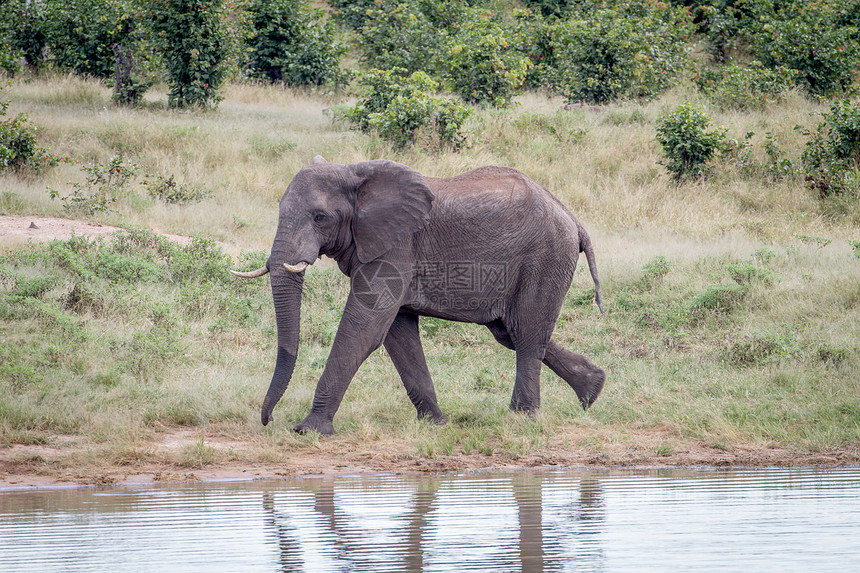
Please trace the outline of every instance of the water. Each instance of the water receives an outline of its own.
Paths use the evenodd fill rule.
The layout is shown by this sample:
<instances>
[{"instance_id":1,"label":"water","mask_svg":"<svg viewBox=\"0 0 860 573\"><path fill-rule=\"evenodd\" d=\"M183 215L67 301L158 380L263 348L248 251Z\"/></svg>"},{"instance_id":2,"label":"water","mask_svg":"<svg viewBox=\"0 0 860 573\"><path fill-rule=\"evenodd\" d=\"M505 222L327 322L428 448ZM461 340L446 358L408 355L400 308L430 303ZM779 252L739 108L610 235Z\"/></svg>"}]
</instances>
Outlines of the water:
<instances>
[{"instance_id":1,"label":"water","mask_svg":"<svg viewBox=\"0 0 860 573\"><path fill-rule=\"evenodd\" d=\"M386 476L106 488L83 488L0 492L0 571L207 571L635 571L854 571L860 562L860 468L832 469L577 471L466 474L422 477Z\"/></svg>"}]
</instances>

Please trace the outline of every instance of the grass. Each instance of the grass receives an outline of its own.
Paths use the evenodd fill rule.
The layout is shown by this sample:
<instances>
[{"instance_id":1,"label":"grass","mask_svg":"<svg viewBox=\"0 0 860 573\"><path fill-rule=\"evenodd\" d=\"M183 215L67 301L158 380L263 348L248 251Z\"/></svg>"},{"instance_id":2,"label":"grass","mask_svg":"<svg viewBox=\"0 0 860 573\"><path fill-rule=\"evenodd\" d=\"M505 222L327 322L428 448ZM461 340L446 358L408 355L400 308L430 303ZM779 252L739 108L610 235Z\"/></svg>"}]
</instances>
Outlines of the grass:
<instances>
[{"instance_id":1,"label":"grass","mask_svg":"<svg viewBox=\"0 0 860 573\"><path fill-rule=\"evenodd\" d=\"M136 110L112 107L109 90L92 81L51 76L19 80L3 93L13 101L9 112L26 111L41 128L42 145L74 160L43 173L0 176L0 213L76 216L44 191L49 186L66 195L86 178L80 166L106 162L119 153L141 171L110 210L86 217L131 229L111 240L74 239L5 250L0 258L0 446L53 444L59 436L77 436L91 454L68 459L69 464L104 458L118 465L166 460L180 467L197 468L229 460L280 464L286 454L365 447L393 448L403 455L434 458L463 455L546 455L561 448L599 452L647 441L645 457L663 459L696 442L725 453L753 445L811 452L860 447L860 203L821 201L796 175L775 179L766 169L741 171L729 158L717 162L707 179L675 184L661 166L653 129L657 115L695 94L678 89L651 103L613 105L604 111L560 110L562 101L527 93L513 110L480 110L473 121L474 145L458 153L396 150L371 135L353 132L321 111L339 101L281 88L232 85L218 111L178 112L152 102ZM348 289L346 279L332 266L313 266L306 275L300 353L293 380L267 428L259 425L259 406L273 370L275 332L268 280L236 281L227 274L229 267L255 268L265 260L277 219L277 201L291 177L317 153L342 164L386 156L431 176L448 176L485 164L513 165L548 186L585 223L595 243L607 312L602 318L592 305L587 266L579 268L556 329L555 339L607 369L605 393L583 414L570 388L547 369L542 377L542 411L535 420L507 411L514 378L514 354L497 345L485 328L430 319L421 322L426 354L449 425L438 427L418 421L385 350L376 351L360 369L335 420L337 437L295 436L289 429L308 413L316 382L325 364ZM819 106L796 96L760 112L708 112L734 136L774 131L788 157L798 157L804 144L794 125L813 126ZM169 204L147 196L143 175L175 180L213 194L194 204ZM166 432L191 431L195 439L171 458L152 447ZM175 245L141 228L198 237L188 246ZM212 240L235 244L243 254L234 262ZM212 438L242 441L244 448L219 449ZM756 148L754 159L766 163L764 152Z\"/></svg>"}]
</instances>

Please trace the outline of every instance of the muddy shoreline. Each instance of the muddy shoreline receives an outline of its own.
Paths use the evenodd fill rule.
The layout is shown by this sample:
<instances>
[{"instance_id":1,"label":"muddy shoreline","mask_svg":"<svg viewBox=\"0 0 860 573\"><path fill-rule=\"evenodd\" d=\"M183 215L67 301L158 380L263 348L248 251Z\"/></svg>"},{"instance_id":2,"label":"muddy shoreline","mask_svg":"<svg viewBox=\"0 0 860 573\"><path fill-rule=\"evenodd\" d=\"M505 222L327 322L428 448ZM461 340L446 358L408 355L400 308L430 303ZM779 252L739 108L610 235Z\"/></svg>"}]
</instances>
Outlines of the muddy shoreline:
<instances>
[{"instance_id":1,"label":"muddy shoreline","mask_svg":"<svg viewBox=\"0 0 860 573\"><path fill-rule=\"evenodd\" d=\"M216 462L195 467L163 461L143 461L119 464L74 463L75 454L67 448L54 448L47 446L13 446L0 449L0 491L43 487L141 485L171 482L277 479L347 475L406 474L487 471L512 471L534 469L592 468L602 470L623 469L696 467L701 468L808 467L835 467L860 465L860 449L845 448L816 452L799 452L780 447L745 446L726 451L691 442L668 454L655 454L645 445L626 444L621 447L594 451L547 447L539 453L518 456L507 454L458 454L427 457L405 453L395 444L373 444L366 447L337 447L325 443L314 451L295 451L286 453L281 463L264 463L249 461ZM651 436L642 438L642 444L651 443Z\"/></svg>"}]
</instances>

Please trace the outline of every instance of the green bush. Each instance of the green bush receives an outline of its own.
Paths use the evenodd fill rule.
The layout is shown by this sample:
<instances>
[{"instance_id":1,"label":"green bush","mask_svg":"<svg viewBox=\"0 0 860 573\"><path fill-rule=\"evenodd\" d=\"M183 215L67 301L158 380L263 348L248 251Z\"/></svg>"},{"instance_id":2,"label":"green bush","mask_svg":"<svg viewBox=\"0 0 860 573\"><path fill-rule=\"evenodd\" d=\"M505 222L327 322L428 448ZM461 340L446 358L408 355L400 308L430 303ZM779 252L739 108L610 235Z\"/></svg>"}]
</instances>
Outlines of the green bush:
<instances>
[{"instance_id":1,"label":"green bush","mask_svg":"<svg viewBox=\"0 0 860 573\"><path fill-rule=\"evenodd\" d=\"M465 18L464 4L460 2L450 2L446 9L445 3L434 0L411 1L393 0L379 0L368 5L359 17L356 13L361 5L345 12L352 14L351 21L362 24L357 30L356 41L361 53L361 61L369 67L379 69L404 68L409 74L418 71L433 72L437 60L448 44L450 36L456 33L461 20Z\"/></svg>"},{"instance_id":2,"label":"green bush","mask_svg":"<svg viewBox=\"0 0 860 573\"><path fill-rule=\"evenodd\" d=\"M415 145L420 135L428 138L437 146L450 146L457 150L467 140L462 126L473 110L456 101L432 96L427 93L435 90L439 85L423 72L416 72L408 76L403 68L385 71L373 70L362 77L361 82L365 87L363 99L345 113L345 117L363 131L376 131L384 138L399 146Z\"/></svg>"},{"instance_id":3,"label":"green bush","mask_svg":"<svg viewBox=\"0 0 860 573\"><path fill-rule=\"evenodd\" d=\"M377 0L328 0L328 4L333 8L334 12L333 17L336 22L352 30L357 31L361 29L374 14L373 10L378 7Z\"/></svg>"},{"instance_id":4,"label":"green bush","mask_svg":"<svg viewBox=\"0 0 860 573\"><path fill-rule=\"evenodd\" d=\"M132 48L121 44L114 44L112 48L114 53L114 71L112 82L114 91L113 98L116 103L123 105L137 105L141 103L144 94L154 82L153 78L148 78L140 69L139 61Z\"/></svg>"},{"instance_id":5,"label":"green bush","mask_svg":"<svg viewBox=\"0 0 860 573\"><path fill-rule=\"evenodd\" d=\"M701 91L718 106L724 109L737 109L741 110L762 109L769 102L779 101L782 94L792 87L798 72L785 67L767 68L757 61L753 61L747 66L732 65L723 67L717 70L704 70L694 80Z\"/></svg>"},{"instance_id":6,"label":"green bush","mask_svg":"<svg viewBox=\"0 0 860 573\"><path fill-rule=\"evenodd\" d=\"M662 146L664 160L660 162L672 173L675 180L699 177L707 168L707 163L718 150L725 137L725 129L706 131L711 123L710 118L688 102L684 102L673 111L658 118L657 133L657 140Z\"/></svg>"},{"instance_id":7,"label":"green bush","mask_svg":"<svg viewBox=\"0 0 860 573\"><path fill-rule=\"evenodd\" d=\"M706 0L697 3L696 15L702 35L706 40L706 48L719 63L729 60L732 53L740 51L747 47L761 27L761 20L772 17L775 13L774 0Z\"/></svg>"},{"instance_id":8,"label":"green bush","mask_svg":"<svg viewBox=\"0 0 860 573\"><path fill-rule=\"evenodd\" d=\"M349 74L340 69L340 61L347 51L347 46L338 39L333 21L325 21L323 11L309 6L307 2L300 0L255 0L250 8L254 36L248 43L249 56L246 71L248 76L273 82L282 81L290 86L327 84L338 86L349 80Z\"/></svg>"},{"instance_id":9,"label":"green bush","mask_svg":"<svg viewBox=\"0 0 860 573\"><path fill-rule=\"evenodd\" d=\"M443 58L441 66L443 77L451 89L469 103L476 104L487 104L500 107L509 106L513 97L521 93L526 74L531 64L530 60L512 47L512 36L501 26L485 16L477 16L464 23Z\"/></svg>"},{"instance_id":10,"label":"green bush","mask_svg":"<svg viewBox=\"0 0 860 573\"><path fill-rule=\"evenodd\" d=\"M136 176L137 166L133 164L125 162L121 156L115 156L106 163L102 164L94 163L90 166L85 166L81 169L87 174L85 183L74 183L72 192L65 196L61 196L59 191L51 188L46 189L52 199L60 199L65 210L82 212L88 214L111 211L111 204L116 202L119 195L124 192L128 183Z\"/></svg>"},{"instance_id":11,"label":"green bush","mask_svg":"<svg viewBox=\"0 0 860 573\"><path fill-rule=\"evenodd\" d=\"M14 117L0 121L0 173L9 171L16 172L28 169L37 172L48 166L53 166L63 159L51 153L46 149L38 145L37 134L38 128L30 122L26 114L20 113ZM9 102L0 101L0 118L6 117Z\"/></svg>"},{"instance_id":12,"label":"green bush","mask_svg":"<svg viewBox=\"0 0 860 573\"><path fill-rule=\"evenodd\" d=\"M170 105L178 107L217 105L221 98L219 91L228 74L232 47L228 19L223 0L148 0L148 14L153 44L163 60L168 77Z\"/></svg>"},{"instance_id":13,"label":"green bush","mask_svg":"<svg viewBox=\"0 0 860 573\"><path fill-rule=\"evenodd\" d=\"M544 18L540 12L519 9L513 11L513 22L511 26L511 33L516 51L530 60L531 65L526 75L525 86L529 88L538 89L552 85L554 65L554 61L552 49L555 30L556 20Z\"/></svg>"},{"instance_id":14,"label":"green bush","mask_svg":"<svg viewBox=\"0 0 860 573\"><path fill-rule=\"evenodd\" d=\"M189 185L175 182L173 175L168 178L157 177L147 185L147 190L150 197L157 199L169 204L178 204L182 205L201 201L211 197L212 193L210 190L193 187Z\"/></svg>"},{"instance_id":15,"label":"green bush","mask_svg":"<svg viewBox=\"0 0 860 573\"><path fill-rule=\"evenodd\" d=\"M551 31L551 55L545 79L562 96L570 102L581 101L596 103L604 103L622 98L643 98L652 97L669 86L686 61L687 48L693 28L687 9L673 7L660 2L629 0L620 0L615 8L603 7L578 11L570 19L558 22Z\"/></svg>"},{"instance_id":16,"label":"green bush","mask_svg":"<svg viewBox=\"0 0 860 573\"><path fill-rule=\"evenodd\" d=\"M834 102L827 113L822 114L822 120L813 132L802 130L800 131L811 138L801 156L802 168L806 180L812 189L817 190L822 197L860 189L860 105L853 104L848 100Z\"/></svg>"},{"instance_id":17,"label":"green bush","mask_svg":"<svg viewBox=\"0 0 860 573\"><path fill-rule=\"evenodd\" d=\"M574 6L580 3L576 0L525 0L524 3L527 7L537 9L544 17L553 16L563 16L572 10Z\"/></svg>"},{"instance_id":18,"label":"green bush","mask_svg":"<svg viewBox=\"0 0 860 573\"><path fill-rule=\"evenodd\" d=\"M46 45L44 3L25 0L5 0L0 3L0 69L4 69L9 76L14 75L19 69L22 56L31 68L39 68L44 62Z\"/></svg>"},{"instance_id":19,"label":"green bush","mask_svg":"<svg viewBox=\"0 0 860 573\"><path fill-rule=\"evenodd\" d=\"M745 334L738 339L725 343L721 351L721 360L737 366L750 366L761 365L781 359L795 353L797 349L797 343L795 335L790 331L782 332L766 331L760 334Z\"/></svg>"},{"instance_id":20,"label":"green bush","mask_svg":"<svg viewBox=\"0 0 860 573\"><path fill-rule=\"evenodd\" d=\"M107 78L113 74L115 61L112 45L119 43L128 44L136 26L135 9L130 0L45 0L44 5L45 38L54 66L63 69L71 70L79 74Z\"/></svg>"},{"instance_id":21,"label":"green bush","mask_svg":"<svg viewBox=\"0 0 860 573\"><path fill-rule=\"evenodd\" d=\"M822 2L799 2L790 4L769 21L764 24L755 36L752 47L753 54L767 66L774 68L781 66L799 71L796 82L812 95L826 97L854 91L860 64L860 45L858 41L858 30L854 27L840 25L840 13L833 4Z\"/></svg>"}]
</instances>

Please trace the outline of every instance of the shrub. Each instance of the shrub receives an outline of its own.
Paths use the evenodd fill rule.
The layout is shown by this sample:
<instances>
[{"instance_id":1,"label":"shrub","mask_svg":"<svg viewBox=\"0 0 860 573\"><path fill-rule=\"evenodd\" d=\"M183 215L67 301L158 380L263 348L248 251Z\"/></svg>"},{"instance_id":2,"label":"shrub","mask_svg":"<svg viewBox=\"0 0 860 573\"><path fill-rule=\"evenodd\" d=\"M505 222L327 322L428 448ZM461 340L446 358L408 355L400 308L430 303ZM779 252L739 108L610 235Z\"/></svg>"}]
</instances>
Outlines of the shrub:
<instances>
[{"instance_id":1,"label":"shrub","mask_svg":"<svg viewBox=\"0 0 860 573\"><path fill-rule=\"evenodd\" d=\"M113 74L115 61L112 45L119 43L128 43L136 24L133 7L130 1L122 0L45 0L45 35L54 65L59 68L71 70L79 74L107 78Z\"/></svg>"},{"instance_id":2,"label":"shrub","mask_svg":"<svg viewBox=\"0 0 860 573\"><path fill-rule=\"evenodd\" d=\"M738 339L724 344L721 353L721 358L728 363L739 366L747 366L762 365L790 355L796 352L797 342L795 336L791 331L781 332L770 331L759 334L745 334Z\"/></svg>"},{"instance_id":3,"label":"shrub","mask_svg":"<svg viewBox=\"0 0 860 573\"><path fill-rule=\"evenodd\" d=\"M803 3L790 4L777 15L763 25L755 37L752 48L753 54L767 66L774 68L781 66L799 71L796 82L812 95L826 97L853 91L860 61L860 47L857 29L839 25L839 13L833 6L826 3Z\"/></svg>"},{"instance_id":4,"label":"shrub","mask_svg":"<svg viewBox=\"0 0 860 573\"><path fill-rule=\"evenodd\" d=\"M172 106L183 107L191 105L204 106L216 105L220 100L219 89L227 77L231 44L223 0L210 0L203 2L196 0L149 0L149 25L152 31L152 41L163 60L166 68L170 90L169 101Z\"/></svg>"},{"instance_id":5,"label":"shrub","mask_svg":"<svg viewBox=\"0 0 860 573\"><path fill-rule=\"evenodd\" d=\"M854 255L856 258L860 259L860 241L847 240L848 244L852 247Z\"/></svg>"},{"instance_id":6,"label":"shrub","mask_svg":"<svg viewBox=\"0 0 860 573\"><path fill-rule=\"evenodd\" d=\"M643 273L641 281L643 288L650 289L661 283L663 279L671 270L670 262L664 255L658 255L641 268Z\"/></svg>"},{"instance_id":7,"label":"shrub","mask_svg":"<svg viewBox=\"0 0 860 573\"><path fill-rule=\"evenodd\" d=\"M11 76L20 69L20 61L22 56L31 68L41 67L45 58L45 44L46 46L44 3L24 0L4 0L0 5L0 53L0 68L4 69Z\"/></svg>"},{"instance_id":8,"label":"shrub","mask_svg":"<svg viewBox=\"0 0 860 573\"><path fill-rule=\"evenodd\" d=\"M432 73L438 56L442 53L451 35L455 33L464 14L463 6L460 2L449 3L447 18L439 18L439 2L427 0L421 2L393 0L381 0L372 3L364 9L362 18L354 18L355 22L362 21L356 39L361 52L361 61L371 68L383 69L402 68L409 72L426 71Z\"/></svg>"},{"instance_id":9,"label":"shrub","mask_svg":"<svg viewBox=\"0 0 860 573\"><path fill-rule=\"evenodd\" d=\"M378 7L376 0L329 0L328 3L334 10L333 18L338 23L355 31L359 30L364 26L374 13L373 10Z\"/></svg>"},{"instance_id":10,"label":"shrub","mask_svg":"<svg viewBox=\"0 0 860 573\"><path fill-rule=\"evenodd\" d=\"M707 0L698 6L696 12L700 30L707 41L706 48L715 58L719 62L724 62L729 59L731 53L747 46L760 28L760 19L772 17L775 13L774 0Z\"/></svg>"},{"instance_id":11,"label":"shrub","mask_svg":"<svg viewBox=\"0 0 860 573\"><path fill-rule=\"evenodd\" d=\"M571 102L578 101L604 103L621 98L650 98L668 87L686 60L687 45L693 29L687 9L671 7L660 2L623 0L614 8L584 9L569 19L554 26L551 35L551 64L546 79L558 93Z\"/></svg>"},{"instance_id":12,"label":"shrub","mask_svg":"<svg viewBox=\"0 0 860 573\"><path fill-rule=\"evenodd\" d=\"M39 172L47 166L53 166L63 159L51 153L46 149L38 145L37 134L38 128L30 122L26 114L20 113L14 117L0 121L0 172L16 172L28 169ZM0 101L0 118L5 117L7 113L9 102Z\"/></svg>"},{"instance_id":13,"label":"shrub","mask_svg":"<svg viewBox=\"0 0 860 573\"><path fill-rule=\"evenodd\" d=\"M420 134L435 137L439 145L449 145L456 149L462 146L466 139L462 125L472 112L471 108L465 107L456 101L431 96L427 93L435 90L439 86L425 72L416 72L406 77L404 68L385 71L373 70L362 77L361 83L366 87L364 97L344 115L360 129L366 131L374 130L397 146L413 145Z\"/></svg>"},{"instance_id":14,"label":"shrub","mask_svg":"<svg viewBox=\"0 0 860 573\"><path fill-rule=\"evenodd\" d=\"M132 48L119 44L114 44L112 48L114 53L113 96L114 101L122 105L138 105L142 100L144 94L154 82L145 76L139 68L138 59L134 54Z\"/></svg>"},{"instance_id":15,"label":"shrub","mask_svg":"<svg viewBox=\"0 0 860 573\"><path fill-rule=\"evenodd\" d=\"M709 117L686 101L673 111L658 118L657 133L657 141L662 145L664 160L660 162L672 173L675 180L699 177L707 168L707 163L717 151L725 138L725 129L706 131L711 122Z\"/></svg>"},{"instance_id":16,"label":"shrub","mask_svg":"<svg viewBox=\"0 0 860 573\"><path fill-rule=\"evenodd\" d=\"M704 291L692 299L687 310L689 316L694 319L699 319L704 317L707 313L720 314L729 314L742 303L747 293L746 287L742 285L732 284L711 284Z\"/></svg>"},{"instance_id":17,"label":"shrub","mask_svg":"<svg viewBox=\"0 0 860 573\"><path fill-rule=\"evenodd\" d=\"M211 197L212 193L210 190L193 187L186 184L179 184L175 182L172 175L168 178L158 177L147 185L147 190L150 197L157 199L169 204L186 204L198 202Z\"/></svg>"},{"instance_id":18,"label":"shrub","mask_svg":"<svg viewBox=\"0 0 860 573\"><path fill-rule=\"evenodd\" d=\"M732 65L723 67L718 70L705 70L694 79L700 90L704 93L718 106L724 109L762 109L770 101L779 101L781 95L793 85L798 72L782 66L773 69L764 67L759 61L752 61L749 66Z\"/></svg>"},{"instance_id":19,"label":"shrub","mask_svg":"<svg viewBox=\"0 0 860 573\"><path fill-rule=\"evenodd\" d=\"M250 8L254 37L248 42L249 56L246 73L251 77L265 79L271 82L282 81L290 86L328 84L338 86L346 82L350 75L339 68L340 61L347 51L347 46L337 38L336 27L332 21L323 21L323 10L309 7L308 3L301 0L256 0Z\"/></svg>"},{"instance_id":20,"label":"shrub","mask_svg":"<svg viewBox=\"0 0 860 573\"><path fill-rule=\"evenodd\" d=\"M511 31L515 48L518 52L530 60L531 65L526 75L525 86L536 89L551 86L553 82L554 60L552 47L556 21L544 18L540 12L533 12L529 10L515 10L513 13L514 21L511 27Z\"/></svg>"},{"instance_id":21,"label":"shrub","mask_svg":"<svg viewBox=\"0 0 860 573\"><path fill-rule=\"evenodd\" d=\"M58 191L51 188L46 189L52 200L59 198L65 210L76 211L91 214L110 211L112 204L116 202L118 195L122 193L131 179L136 176L137 166L129 163L125 163L121 156L114 156L107 163L81 167L87 175L85 183L74 183L72 193L62 197Z\"/></svg>"},{"instance_id":22,"label":"shrub","mask_svg":"<svg viewBox=\"0 0 860 573\"><path fill-rule=\"evenodd\" d=\"M811 136L801 157L802 169L806 179L811 188L817 190L822 197L849 191L860 187L860 105L853 104L848 100L834 102L827 113L822 114L822 120L813 132L801 129L804 135Z\"/></svg>"},{"instance_id":23,"label":"shrub","mask_svg":"<svg viewBox=\"0 0 860 573\"><path fill-rule=\"evenodd\" d=\"M487 17L477 17L470 20L463 25L443 59L442 74L450 88L468 102L474 104L487 104L500 107L508 106L515 95L521 93L526 74L531 65L530 60L514 49L511 43L513 39L508 32Z\"/></svg>"},{"instance_id":24,"label":"shrub","mask_svg":"<svg viewBox=\"0 0 860 573\"><path fill-rule=\"evenodd\" d=\"M526 0L522 3L529 7L533 7L539 11L544 16L563 16L574 8L572 6L578 4L577 0Z\"/></svg>"}]
</instances>

